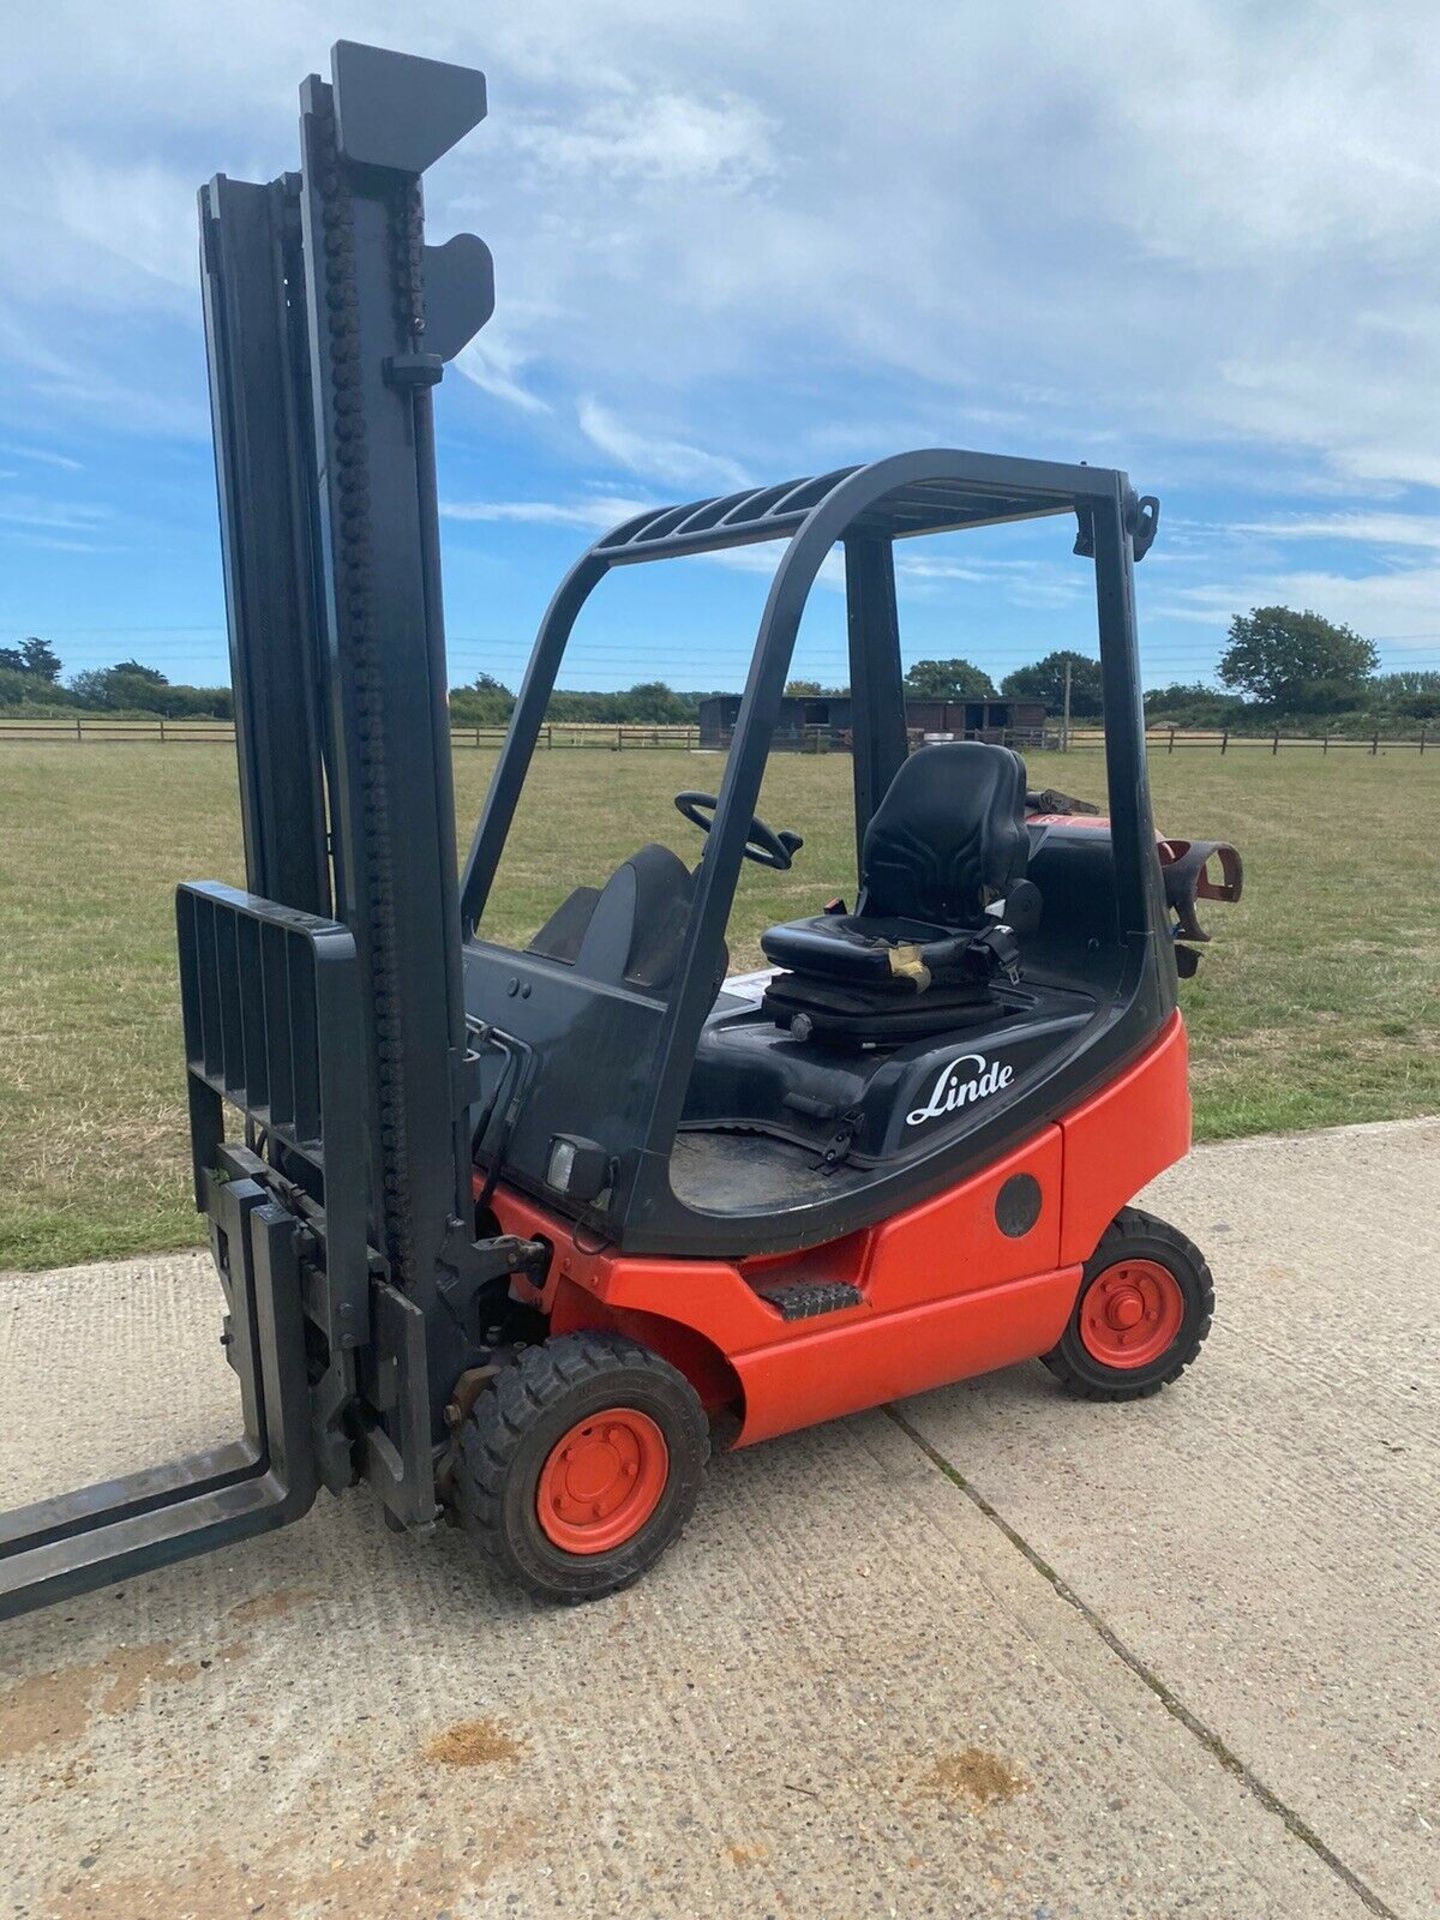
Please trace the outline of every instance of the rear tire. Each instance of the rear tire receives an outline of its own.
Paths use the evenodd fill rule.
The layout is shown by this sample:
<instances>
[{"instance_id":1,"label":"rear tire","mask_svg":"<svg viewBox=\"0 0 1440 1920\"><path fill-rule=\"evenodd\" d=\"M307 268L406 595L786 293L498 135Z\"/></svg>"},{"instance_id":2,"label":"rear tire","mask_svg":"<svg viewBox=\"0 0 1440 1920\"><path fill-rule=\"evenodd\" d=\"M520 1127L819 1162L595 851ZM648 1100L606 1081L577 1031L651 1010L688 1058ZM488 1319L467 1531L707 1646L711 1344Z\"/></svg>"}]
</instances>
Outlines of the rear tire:
<instances>
[{"instance_id":1,"label":"rear tire","mask_svg":"<svg viewBox=\"0 0 1440 1920\"><path fill-rule=\"evenodd\" d=\"M613 1334L587 1331L558 1337L525 1351L482 1392L461 1429L452 1485L461 1523L501 1571L537 1598L572 1604L614 1593L642 1575L679 1536L694 1510L709 1452L708 1426L699 1397L684 1375L639 1343Z\"/></svg>"},{"instance_id":2,"label":"rear tire","mask_svg":"<svg viewBox=\"0 0 1440 1920\"><path fill-rule=\"evenodd\" d=\"M1059 1343L1041 1359L1071 1395L1094 1400L1127 1401L1152 1395L1177 1378L1195 1360L1213 1321L1214 1280L1200 1250L1173 1226L1138 1209L1126 1208L1114 1219L1085 1268L1072 1315Z\"/></svg>"}]
</instances>

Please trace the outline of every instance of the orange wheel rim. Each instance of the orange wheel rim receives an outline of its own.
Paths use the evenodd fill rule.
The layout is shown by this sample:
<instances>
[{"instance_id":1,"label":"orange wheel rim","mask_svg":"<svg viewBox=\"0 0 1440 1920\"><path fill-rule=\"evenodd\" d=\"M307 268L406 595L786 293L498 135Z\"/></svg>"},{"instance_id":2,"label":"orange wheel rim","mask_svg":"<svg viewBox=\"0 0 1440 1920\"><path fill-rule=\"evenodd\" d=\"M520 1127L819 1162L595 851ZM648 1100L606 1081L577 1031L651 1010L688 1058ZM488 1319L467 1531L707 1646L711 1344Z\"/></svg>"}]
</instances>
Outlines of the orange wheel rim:
<instances>
[{"instance_id":1,"label":"orange wheel rim","mask_svg":"<svg viewBox=\"0 0 1440 1920\"><path fill-rule=\"evenodd\" d=\"M1098 1274L1087 1290L1080 1307L1079 1331L1082 1344L1093 1359L1110 1368L1128 1370L1146 1366L1160 1357L1178 1337L1185 1315L1185 1297L1173 1273L1159 1262L1145 1259L1121 1260Z\"/></svg>"},{"instance_id":2,"label":"orange wheel rim","mask_svg":"<svg viewBox=\"0 0 1440 1920\"><path fill-rule=\"evenodd\" d=\"M553 1544L570 1554L591 1555L611 1550L635 1536L656 1510L668 1477L669 1458L664 1436L655 1421L635 1409L617 1408L602 1411L575 1424L554 1445L541 1468L536 1495L537 1518L542 1531Z\"/></svg>"}]
</instances>

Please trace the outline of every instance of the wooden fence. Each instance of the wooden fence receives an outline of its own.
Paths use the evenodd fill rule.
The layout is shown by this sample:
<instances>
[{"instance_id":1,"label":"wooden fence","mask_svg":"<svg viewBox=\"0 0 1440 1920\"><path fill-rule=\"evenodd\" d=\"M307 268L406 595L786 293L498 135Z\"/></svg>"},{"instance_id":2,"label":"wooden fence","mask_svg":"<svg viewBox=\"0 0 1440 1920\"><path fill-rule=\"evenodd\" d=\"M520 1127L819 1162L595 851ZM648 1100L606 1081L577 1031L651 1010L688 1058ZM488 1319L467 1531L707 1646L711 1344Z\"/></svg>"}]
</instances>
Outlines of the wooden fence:
<instances>
[{"instance_id":1,"label":"wooden fence","mask_svg":"<svg viewBox=\"0 0 1440 1920\"><path fill-rule=\"evenodd\" d=\"M70 719L29 720L0 718L0 740L81 744L152 743L175 745L203 743L235 744L233 722L194 720L112 720L87 716ZM699 725L617 726L598 723L555 723L542 729L538 745L543 749L600 748L615 751L653 748L694 749L699 745ZM499 747L505 736L505 727L452 725L452 745L462 748Z\"/></svg>"},{"instance_id":2,"label":"wooden fence","mask_svg":"<svg viewBox=\"0 0 1440 1920\"><path fill-rule=\"evenodd\" d=\"M1302 748L1325 754L1356 749L1375 757L1383 750L1413 750L1422 754L1438 745L1423 725L1416 735L1405 737L1390 736L1377 730L1361 735L1328 731L1310 735L1288 735L1278 730L1257 734L1235 732L1227 729L1195 730L1152 726L1147 729L1146 741L1149 752L1170 754L1189 749L1217 751L1221 756L1233 751L1266 753L1275 756L1283 750ZM1070 746L1074 749L1103 746L1102 730L1071 728Z\"/></svg>"},{"instance_id":3,"label":"wooden fence","mask_svg":"<svg viewBox=\"0 0 1440 1920\"><path fill-rule=\"evenodd\" d=\"M127 720L80 716L72 720L0 718L0 741L84 744L151 743L174 745L235 742L234 723L220 721L147 719ZM1427 752L1438 744L1424 726L1413 737L1391 737L1377 731L1364 735L1323 732L1315 735L1259 734L1152 727L1146 732L1149 752L1169 754L1189 750L1279 754L1282 750L1305 749L1322 754L1357 750L1376 757L1382 750ZM538 743L542 749L594 748L621 751L663 748L694 751L701 745L698 725L608 725L600 723L554 723L543 728ZM498 748L506 735L503 726L452 726L452 744L458 748ZM1097 728L1071 728L1069 744L1073 751L1101 747L1104 734ZM1047 735L1045 745L1052 750L1060 745L1059 735ZM789 740L775 744L800 744Z\"/></svg>"}]
</instances>

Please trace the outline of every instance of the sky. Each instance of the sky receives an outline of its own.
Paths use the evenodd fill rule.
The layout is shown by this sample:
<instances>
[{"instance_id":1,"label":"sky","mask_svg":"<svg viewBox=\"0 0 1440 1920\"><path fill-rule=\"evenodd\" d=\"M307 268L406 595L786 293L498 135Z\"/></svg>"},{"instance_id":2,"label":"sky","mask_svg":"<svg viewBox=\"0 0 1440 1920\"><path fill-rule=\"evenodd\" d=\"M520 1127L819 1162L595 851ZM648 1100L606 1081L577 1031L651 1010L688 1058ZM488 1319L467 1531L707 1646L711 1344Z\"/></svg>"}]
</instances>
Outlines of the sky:
<instances>
[{"instance_id":1,"label":"sky","mask_svg":"<svg viewBox=\"0 0 1440 1920\"><path fill-rule=\"evenodd\" d=\"M733 0L723 9L655 0L439 1L406 17L404 49L485 68L491 116L427 181L430 239L476 230L496 257L497 313L438 391L439 461L452 682L486 671L514 686L552 587L593 534L638 508L842 466L912 446L946 445L1119 466L1162 501L1161 532L1136 581L1147 684L1211 678L1231 615L1273 601L1312 608L1377 640L1385 667L1440 668L1440 52L1432 6L1183 0L1137 12L1132 0L1002 8L976 0ZM0 642L42 633L73 671L134 655L178 680L218 683L228 672L195 241L195 188L216 171L262 180L296 164L296 87L339 37L396 45L393 8L303 0L107 5L58 0L10 17L0 81ZM899 554L906 659L961 654L999 674L1060 645L1093 650L1093 574L1060 521L907 544ZM590 602L562 683L598 688L658 677L684 688L739 686L775 550L763 547L615 575ZM822 578L794 670L829 683L845 679L840 594Z\"/></svg>"}]
</instances>

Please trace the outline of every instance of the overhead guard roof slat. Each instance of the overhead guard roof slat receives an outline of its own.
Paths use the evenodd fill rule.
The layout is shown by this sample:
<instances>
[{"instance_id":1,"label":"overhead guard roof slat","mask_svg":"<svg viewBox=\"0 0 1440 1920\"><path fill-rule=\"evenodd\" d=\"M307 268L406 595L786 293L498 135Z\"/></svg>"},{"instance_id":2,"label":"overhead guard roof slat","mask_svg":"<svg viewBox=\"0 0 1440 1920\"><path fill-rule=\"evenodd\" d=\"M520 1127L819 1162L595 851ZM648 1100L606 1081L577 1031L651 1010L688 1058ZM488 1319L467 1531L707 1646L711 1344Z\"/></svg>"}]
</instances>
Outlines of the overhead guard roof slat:
<instances>
[{"instance_id":1,"label":"overhead guard roof slat","mask_svg":"<svg viewBox=\"0 0 1440 1920\"><path fill-rule=\"evenodd\" d=\"M859 512L849 530L895 538L1047 516L1074 510L1078 502L1111 491L1116 477L1111 470L957 453L955 476L902 485ZM747 489L684 505L650 508L602 536L591 551L611 566L791 537L814 508L862 469L851 467L775 485Z\"/></svg>"}]
</instances>

